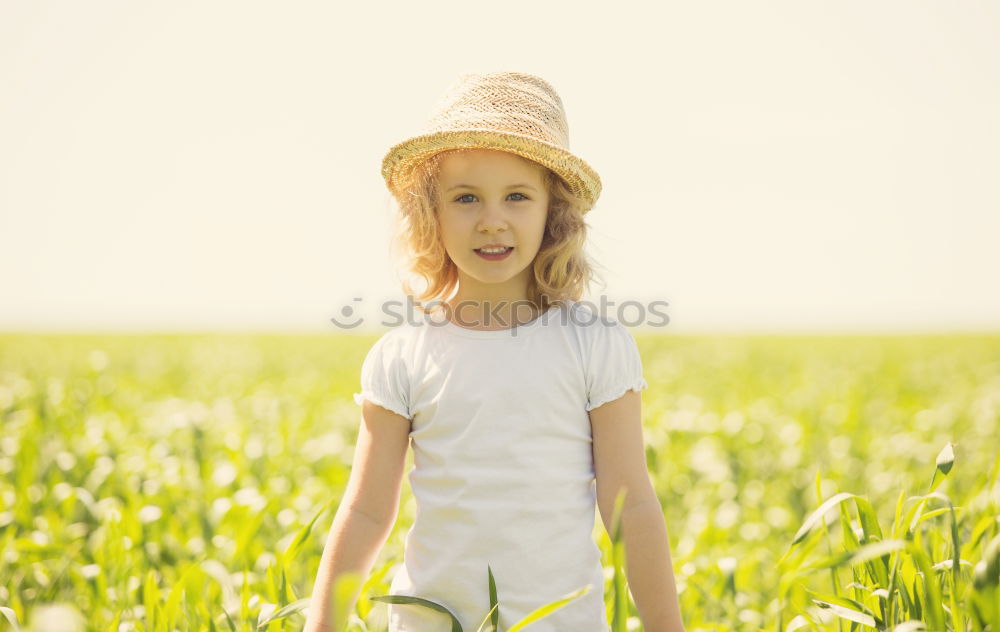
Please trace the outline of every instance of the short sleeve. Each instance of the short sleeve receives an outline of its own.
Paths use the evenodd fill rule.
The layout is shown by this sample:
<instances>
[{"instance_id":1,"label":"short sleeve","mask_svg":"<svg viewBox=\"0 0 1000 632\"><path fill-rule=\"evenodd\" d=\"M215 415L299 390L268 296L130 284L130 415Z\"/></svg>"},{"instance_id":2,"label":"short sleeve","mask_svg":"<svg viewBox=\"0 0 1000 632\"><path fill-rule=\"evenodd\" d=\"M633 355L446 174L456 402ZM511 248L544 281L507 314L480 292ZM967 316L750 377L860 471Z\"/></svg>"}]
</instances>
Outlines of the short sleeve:
<instances>
[{"instance_id":1,"label":"short sleeve","mask_svg":"<svg viewBox=\"0 0 1000 632\"><path fill-rule=\"evenodd\" d=\"M587 363L586 377L588 402L586 408L588 412L601 405L619 398L629 390L639 391L648 387L643 375L641 359L636 342L627 328L617 321L599 321L594 326L593 343Z\"/></svg>"},{"instance_id":2,"label":"short sleeve","mask_svg":"<svg viewBox=\"0 0 1000 632\"><path fill-rule=\"evenodd\" d=\"M372 347L366 356L361 369L361 391L353 394L354 401L360 406L366 400L392 411L410 420L408 396L409 390L409 383L405 364L398 351L399 347L383 335Z\"/></svg>"}]
</instances>

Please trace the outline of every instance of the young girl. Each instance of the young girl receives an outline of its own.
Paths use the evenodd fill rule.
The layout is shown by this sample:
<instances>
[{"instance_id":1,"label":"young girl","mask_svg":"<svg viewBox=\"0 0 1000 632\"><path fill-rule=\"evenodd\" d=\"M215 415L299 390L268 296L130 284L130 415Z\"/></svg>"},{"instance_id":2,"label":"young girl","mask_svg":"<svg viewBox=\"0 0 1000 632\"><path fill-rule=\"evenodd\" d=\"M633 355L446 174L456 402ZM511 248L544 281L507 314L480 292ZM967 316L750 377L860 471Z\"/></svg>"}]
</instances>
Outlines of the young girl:
<instances>
[{"instance_id":1,"label":"young girl","mask_svg":"<svg viewBox=\"0 0 1000 632\"><path fill-rule=\"evenodd\" d=\"M411 271L427 283L421 292L404 282L406 294L419 297L425 313L382 335L365 357L357 400L363 415L350 479L324 548L306 627L306 631L330 630L331 589L337 577L349 571L366 578L395 521L407 447L412 444L415 464L408 476L416 503L416 518L406 536L403 563L392 579L390 594L415 596L439 603L455 614L466 632L475 632L490 609L488 566L496 582L500 630L505 630L537 608L588 585L590 591L526 629L538 632L604 632L609 629L603 598L604 574L594 538L595 502L609 531L616 494L626 492L620 524L626 552L626 576L646 632L682 631L664 519L645 466L639 391L646 387L637 346L624 326L578 301L593 275L583 249L587 227L582 216L594 206L602 187L596 171L569 151L568 131L561 99L546 81L525 73L464 74L441 102L422 133L391 148L381 171L401 210L400 236ZM449 616L417 604L390 604L388 625L391 632L434 632L451 630Z\"/></svg>"}]
</instances>

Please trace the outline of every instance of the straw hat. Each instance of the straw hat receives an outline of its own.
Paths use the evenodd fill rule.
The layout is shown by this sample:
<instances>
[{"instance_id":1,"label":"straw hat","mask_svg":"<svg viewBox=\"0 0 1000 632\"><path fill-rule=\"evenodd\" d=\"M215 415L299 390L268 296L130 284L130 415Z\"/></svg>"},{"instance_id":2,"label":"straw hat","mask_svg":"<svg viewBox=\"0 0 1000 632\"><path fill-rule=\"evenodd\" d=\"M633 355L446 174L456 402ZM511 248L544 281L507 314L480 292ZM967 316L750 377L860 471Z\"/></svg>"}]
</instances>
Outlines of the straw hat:
<instances>
[{"instance_id":1,"label":"straw hat","mask_svg":"<svg viewBox=\"0 0 1000 632\"><path fill-rule=\"evenodd\" d=\"M483 148L501 150L516 154L549 168L565 180L574 194L588 202L589 211L601 194L601 181L597 172L584 161L569 151L568 125L560 97L549 83L537 76L515 72L462 74L439 102L419 134L393 146L384 157L381 171L389 190L398 195L410 181L413 170L420 162L442 151L459 148Z\"/></svg>"}]
</instances>

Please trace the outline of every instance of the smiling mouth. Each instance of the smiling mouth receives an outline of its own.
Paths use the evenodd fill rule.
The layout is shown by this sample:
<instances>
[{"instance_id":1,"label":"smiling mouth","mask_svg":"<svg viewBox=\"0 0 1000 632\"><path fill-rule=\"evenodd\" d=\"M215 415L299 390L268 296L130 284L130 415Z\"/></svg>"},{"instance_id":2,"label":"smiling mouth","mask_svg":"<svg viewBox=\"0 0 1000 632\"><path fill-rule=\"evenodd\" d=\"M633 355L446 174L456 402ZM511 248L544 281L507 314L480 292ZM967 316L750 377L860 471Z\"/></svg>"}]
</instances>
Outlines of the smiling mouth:
<instances>
[{"instance_id":1,"label":"smiling mouth","mask_svg":"<svg viewBox=\"0 0 1000 632\"><path fill-rule=\"evenodd\" d=\"M508 247L501 252L495 253L489 253L485 252L480 249L474 249L477 255L486 260L497 261L507 258L513 250L513 247Z\"/></svg>"}]
</instances>

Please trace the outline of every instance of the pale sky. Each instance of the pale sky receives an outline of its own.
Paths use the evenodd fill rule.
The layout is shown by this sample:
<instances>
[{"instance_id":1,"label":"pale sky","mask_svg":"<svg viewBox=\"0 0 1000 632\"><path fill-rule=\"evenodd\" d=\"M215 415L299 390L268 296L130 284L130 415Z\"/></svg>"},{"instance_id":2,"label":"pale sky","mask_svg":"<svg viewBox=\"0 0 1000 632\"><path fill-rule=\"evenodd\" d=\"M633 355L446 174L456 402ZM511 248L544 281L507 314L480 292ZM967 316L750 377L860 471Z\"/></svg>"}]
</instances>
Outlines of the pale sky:
<instances>
[{"instance_id":1,"label":"pale sky","mask_svg":"<svg viewBox=\"0 0 1000 632\"><path fill-rule=\"evenodd\" d=\"M405 298L387 258L391 206L378 169L386 149L415 132L459 73L510 70L539 74L557 89L567 110L572 150L601 174L604 194L588 217L591 255L604 267L606 287L595 286L589 300L667 301L670 323L659 331L848 331L905 332L1000 329L1000 5L991 2L861 1L587 3L514 1L500 3L444 2L341 3L325 2L6 2L0 5L0 331L339 331L328 320L347 304L377 328L381 301Z\"/></svg>"}]
</instances>

